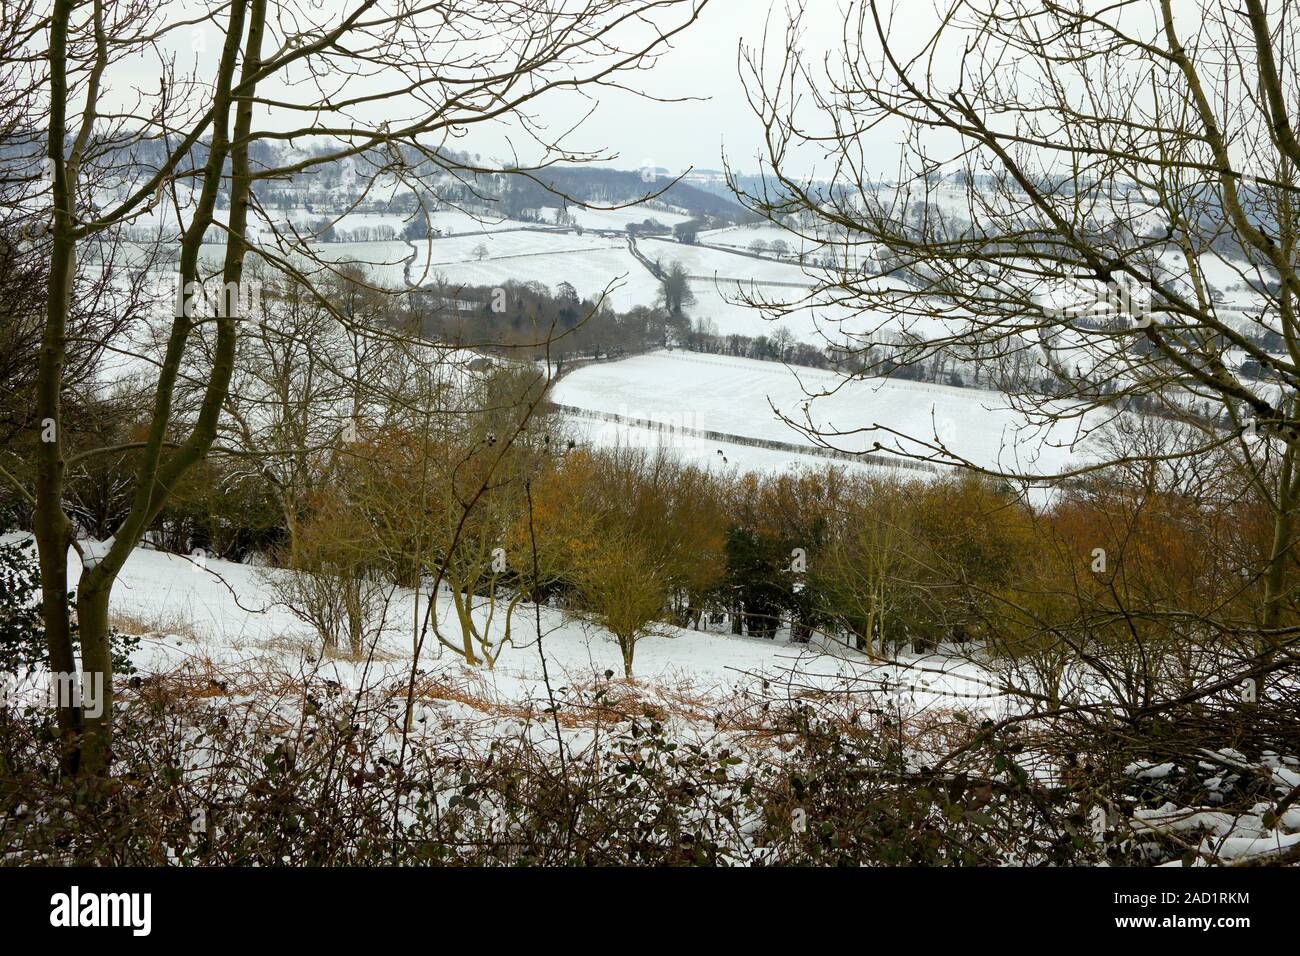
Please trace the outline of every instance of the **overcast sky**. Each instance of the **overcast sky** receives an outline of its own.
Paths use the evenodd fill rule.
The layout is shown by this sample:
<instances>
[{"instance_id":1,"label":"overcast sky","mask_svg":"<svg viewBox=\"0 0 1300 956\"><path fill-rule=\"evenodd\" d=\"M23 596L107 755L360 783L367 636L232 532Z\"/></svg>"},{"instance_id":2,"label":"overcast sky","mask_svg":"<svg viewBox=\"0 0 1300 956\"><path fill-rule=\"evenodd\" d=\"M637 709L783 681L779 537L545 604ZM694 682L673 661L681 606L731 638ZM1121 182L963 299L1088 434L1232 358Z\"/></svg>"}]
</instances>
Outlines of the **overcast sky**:
<instances>
[{"instance_id":1,"label":"overcast sky","mask_svg":"<svg viewBox=\"0 0 1300 956\"><path fill-rule=\"evenodd\" d=\"M634 170L648 163L678 172L688 167L719 168L724 147L734 169L743 172L757 171L756 153L762 145L760 125L747 101L737 58L740 45L761 46L766 25L769 29L769 47L781 50L788 18L787 0L710 0L697 22L678 35L649 69L623 75L624 82L665 102L610 88L587 88L587 93L553 92L530 105L530 113L554 132L570 128L595 106L595 111L564 141L573 150L617 153L611 165ZM838 62L849 0L805 0L802 52L806 61L819 64L827 51ZM222 39L214 27L194 26L168 36L166 46L200 78L215 67ZM501 160L509 155L511 141L519 147L521 161L528 161L526 140L516 127L476 125L469 136L453 141L455 148ZM158 65L144 57L117 65L108 84L125 103L132 100L131 88L157 89ZM926 24L934 22L933 0L903 0L904 19L890 35L893 42L919 39ZM302 8L320 10L325 18L336 18L353 5L345 0L310 0ZM370 106L371 120L399 118L383 114L383 102ZM679 24L681 12L667 11L664 24ZM895 154L894 144L881 141L881 157ZM293 115L292 126L299 126L304 114ZM362 87L349 82L348 92L354 94ZM257 118L281 126L280 120ZM390 111L396 114L400 105L392 103Z\"/></svg>"},{"instance_id":2,"label":"overcast sky","mask_svg":"<svg viewBox=\"0 0 1300 956\"><path fill-rule=\"evenodd\" d=\"M663 55L651 70L636 77L644 91L665 98L692 98L681 102L660 102L604 90L597 110L575 134L573 144L594 148L606 147L621 154L615 166L637 169L648 161L676 172L687 166L719 168L724 145L732 164L743 172L756 170L755 152L761 145L761 129L745 97L737 59L739 44L760 45L765 23L770 21L773 42L780 43L787 19L783 0L710 0L699 21L674 40L674 48ZM806 52L837 47L843 26L842 0L807 0ZM553 103L551 109L557 119L580 116L578 104Z\"/></svg>"},{"instance_id":3,"label":"overcast sky","mask_svg":"<svg viewBox=\"0 0 1300 956\"><path fill-rule=\"evenodd\" d=\"M724 148L733 170L756 173L763 128L747 102L738 55L740 46L761 47L767 27L769 52L779 60L792 0L709 0L698 21L679 33L648 69L619 74L618 79L650 96L606 87L585 87L582 91L552 90L526 106L532 123L544 125L548 140L572 130L562 141L571 152L615 154L609 163L628 170L653 165L678 173L689 167L718 168ZM392 93L409 84L409 76L332 72L328 68L320 75L282 77L282 82L306 86L306 100L298 100L300 87L286 93L271 80L260 93L273 102L294 101L313 108L297 111L272 107L255 120L286 131L295 129L419 122L429 115L428 98L403 105ZM857 29L852 0L803 0L801 58L822 81L825 57L834 73L843 59L846 23ZM512 35L495 23L472 38L468 54L464 35L455 29L436 31L435 53L445 53L453 73L435 78L453 88L478 73L455 74L455 66L473 70L510 63ZM467 136L450 130L446 144L485 158L526 165L550 159L518 126L501 120L494 125L473 122ZM892 19L885 13L891 47L905 61L924 47L949 0L896 0ZM219 55L222 35L216 27L189 22L168 33L161 47L202 83L208 82ZM356 0L305 0L287 5L289 24L277 19L276 43L285 42L285 30L310 37L355 8ZM116 64L105 82L125 107L143 90L147 96L158 89L159 64L145 55ZM897 169L900 126L879 126L858 139L868 173L889 175ZM954 31L944 46L923 61L942 86L954 80L943 73L957 69L964 36ZM653 34L645 23L621 23L616 36L624 50L644 46ZM322 98L332 95L355 101L348 108L368 114L360 118L313 110ZM785 161L787 171L827 175L831 171L808 152ZM805 98L798 122L814 132L825 132L827 116L814 114ZM656 8L656 21L663 30L679 26L685 13L679 8ZM480 116L496 104L481 96L462 110L462 116ZM879 51L873 29L870 37L858 38L873 61ZM225 15L219 0L208 0L223 25ZM580 75L599 68L586 64L577 68ZM321 93L318 78L331 93Z\"/></svg>"}]
</instances>

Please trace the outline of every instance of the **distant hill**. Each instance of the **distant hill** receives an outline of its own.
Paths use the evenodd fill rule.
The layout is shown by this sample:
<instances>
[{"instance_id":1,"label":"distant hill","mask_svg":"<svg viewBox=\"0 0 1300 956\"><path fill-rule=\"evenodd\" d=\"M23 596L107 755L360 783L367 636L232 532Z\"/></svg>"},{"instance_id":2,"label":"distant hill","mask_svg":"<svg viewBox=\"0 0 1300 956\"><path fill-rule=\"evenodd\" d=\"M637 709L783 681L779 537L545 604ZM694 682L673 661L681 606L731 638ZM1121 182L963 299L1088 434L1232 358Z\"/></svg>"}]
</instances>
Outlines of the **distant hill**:
<instances>
[{"instance_id":1,"label":"distant hill","mask_svg":"<svg viewBox=\"0 0 1300 956\"><path fill-rule=\"evenodd\" d=\"M525 208L557 207L563 205L566 196L584 203L607 206L626 204L664 190L647 204L650 208L658 207L700 218L706 217L727 224L751 221L758 219L729 197L684 181L674 182L669 176L644 175L639 171L630 171L591 166L552 167L539 177L541 184L521 176L509 177L510 182L507 213L516 213Z\"/></svg>"},{"instance_id":2,"label":"distant hill","mask_svg":"<svg viewBox=\"0 0 1300 956\"><path fill-rule=\"evenodd\" d=\"M573 202L602 206L623 206L655 194L645 207L675 212L716 225L741 223L757 219L724 190L715 189L710 176L698 177L698 182L675 181L663 170L626 170L580 165L548 167L533 176L480 170L491 165L487 157L444 149L418 154L407 148L401 157L412 176L435 184L436 205L451 203L461 208L482 210L487 215L523 219L535 218L539 209L560 207ZM279 179L258 185L259 200L272 206L308 200L324 209L333 200L342 208L359 199L371 174L392 164L394 152L376 148L347 159L316 165L288 180ZM144 176L161 166L178 143L124 139L104 151L103 166L129 162L136 165L138 175ZM332 146L319 138L293 144L254 143L249 156L255 169L290 163L329 151ZM0 163L8 168L27 167L36 161L43 144L37 130L17 140L0 144ZM410 208L414 198L409 189L399 186L388 198L394 210ZM195 166L206 161L207 142L198 142L182 163Z\"/></svg>"}]
</instances>

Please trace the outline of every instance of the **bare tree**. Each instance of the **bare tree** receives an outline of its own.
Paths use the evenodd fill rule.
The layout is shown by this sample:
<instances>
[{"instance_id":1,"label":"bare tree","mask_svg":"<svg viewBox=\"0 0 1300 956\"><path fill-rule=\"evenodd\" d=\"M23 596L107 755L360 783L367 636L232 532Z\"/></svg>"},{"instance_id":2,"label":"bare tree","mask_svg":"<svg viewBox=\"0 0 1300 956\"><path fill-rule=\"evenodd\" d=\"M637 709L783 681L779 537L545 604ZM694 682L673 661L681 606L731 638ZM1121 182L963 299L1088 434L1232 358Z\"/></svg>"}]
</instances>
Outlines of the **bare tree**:
<instances>
[{"instance_id":1,"label":"bare tree","mask_svg":"<svg viewBox=\"0 0 1300 956\"><path fill-rule=\"evenodd\" d=\"M558 91L622 84L623 75L642 67L697 18L705 0L592 0L505 6L468 0L447 4L361 0L332 10L290 0L234 0L197 9L131 0L56 0L48 17L29 18L21 39L30 52L46 44L40 95L46 111L51 248L45 319L38 372L36 413L51 440L38 444L33 496L52 669L73 673L69 615L62 600L69 546L80 549L83 567L76 597L84 674L104 683L108 704L97 717L64 706L58 715L69 767L101 774L111 758L112 684L107 642L109 601L117 575L181 478L212 450L231 383L241 324L237 308L202 306L203 242L214 235L224 247L215 277L223 290L241 290L249 255L315 288L298 263L304 257L329 270L312 252L311 238L271 219L259 206L258 187L350 160L362 178L347 194L365 194L365 184L382 178L435 195L438 176L467 176L494 171L453 158L438 146L478 125L511 120L530 138L538 156L504 164L505 171L528 176L556 161L593 159L548 139L531 113L536 103ZM88 241L151 218L178 246L179 300L161 356L129 512L106 545L82 549L64 505L67 458L62 402L76 275ZM209 370L195 411L181 421L175 403L185 360L204 326L214 329ZM216 67L181 68L175 48L194 31L209 31L221 39ZM118 76L143 62L155 64L163 78L156 92L122 93L135 85ZM305 153L271 148L314 137L326 147Z\"/></svg>"},{"instance_id":2,"label":"bare tree","mask_svg":"<svg viewBox=\"0 0 1300 956\"><path fill-rule=\"evenodd\" d=\"M958 454L939 434L907 436L877 423L828 429L808 413L791 422L825 444L871 441L882 451L981 469L1001 477L1047 484L1121 467L1155 472L1167 487L1180 487L1228 457L1236 479L1218 485L1225 502L1252 495L1267 503L1274 523L1270 551L1244 569L1238 590L1258 597L1243 615L1235 601L1221 608L1214 630L1254 633L1257 651L1235 671L1255 687L1293 655L1298 625L1293 561L1300 480L1295 453L1300 445L1297 232L1296 15L1287 4L1147 1L1106 5L951 0L938 14L932 34L906 50L892 27L909 8L865 0L846 17L841 56L823 69L800 54L800 13L779 45L745 52L750 100L765 129L766 190L740 194L749 205L827 252L833 267L810 272L819 283L810 300L842 306L846 317L823 325L828 341L865 358L863 376L956 359L971 364L1027 418L1025 441L1048 426L1066 424L1076 439L1120 433L1135 412L1175 422L1180 440L1163 448L1131 447L1048 474L1017 461L975 462ZM902 136L901 158L889 179L877 165L878 143L890 132ZM811 151L830 182L795 171ZM778 317L794 307L760 302ZM1182 629L1190 637L1207 632L1200 624Z\"/></svg>"}]
</instances>

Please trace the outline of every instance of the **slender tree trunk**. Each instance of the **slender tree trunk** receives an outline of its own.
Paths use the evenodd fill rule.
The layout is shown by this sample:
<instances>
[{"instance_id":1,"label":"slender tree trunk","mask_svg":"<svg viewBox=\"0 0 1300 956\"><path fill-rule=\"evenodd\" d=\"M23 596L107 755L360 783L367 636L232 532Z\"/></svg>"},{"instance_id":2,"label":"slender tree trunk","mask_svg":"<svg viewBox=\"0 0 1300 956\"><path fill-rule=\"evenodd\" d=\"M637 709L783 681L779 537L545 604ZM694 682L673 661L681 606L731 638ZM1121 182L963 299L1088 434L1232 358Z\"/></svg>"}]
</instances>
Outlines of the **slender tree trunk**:
<instances>
[{"instance_id":1,"label":"slender tree trunk","mask_svg":"<svg viewBox=\"0 0 1300 956\"><path fill-rule=\"evenodd\" d=\"M93 679L100 667L106 699L101 713L94 722L95 741L84 748L78 771L84 775L104 774L112 742L111 661L108 640L107 611L112 588L127 558L166 504L172 490L185 474L203 459L211 445L233 373L238 318L219 314L212 367L192 432L166 460L162 456L184 349L196 323L191 315L174 318L156 386L148 437L142 455L131 510L118 530L108 554L82 572L79 588L78 611L90 615L78 618L85 674ZM246 145L251 123L251 89L242 92L233 140L241 144L231 151L228 133L232 81L249 4L235 1L231 7L215 97L214 133L196 211L182 241L180 277L183 289L198 278L198 257L204 233L211 223L226 156L231 158L229 229L222 277L225 289L240 288L250 182ZM243 77L254 77L259 66L265 0L252 0L253 14L243 66Z\"/></svg>"},{"instance_id":2,"label":"slender tree trunk","mask_svg":"<svg viewBox=\"0 0 1300 956\"><path fill-rule=\"evenodd\" d=\"M474 651L472 609L472 597L463 598L460 583L453 583L451 589L453 604L462 634L463 650L463 656L468 664L475 667L479 662ZM466 589L466 593L473 594Z\"/></svg>"},{"instance_id":3,"label":"slender tree trunk","mask_svg":"<svg viewBox=\"0 0 1300 956\"><path fill-rule=\"evenodd\" d=\"M77 589L77 608L79 628L82 634L82 687L100 686L98 713L83 707L82 718L81 768L84 772L99 773L110 767L111 756L113 713L113 673L108 635L108 619L111 582L106 586L88 587L84 585Z\"/></svg>"},{"instance_id":4,"label":"slender tree trunk","mask_svg":"<svg viewBox=\"0 0 1300 956\"><path fill-rule=\"evenodd\" d=\"M63 507L64 463L62 438L61 395L66 354L66 324L71 305L76 246L72 235L75 187L63 158L67 100L66 60L67 26L73 5L69 0L60 0L54 7L51 19L49 47L51 102L48 136L48 156L54 172L53 241L47 293L47 311L39 359L36 404L40 440L36 448L35 507L33 521L41 574L43 623L50 669L55 675L72 675L76 671L67 598L67 553L73 537L72 525ZM61 700L56 713L64 772L75 772L78 765L78 736L81 729L80 712L75 700Z\"/></svg>"},{"instance_id":5,"label":"slender tree trunk","mask_svg":"<svg viewBox=\"0 0 1300 956\"><path fill-rule=\"evenodd\" d=\"M1294 472L1294 446L1288 446L1284 454L1278 486L1278 510L1274 520L1273 538L1264 578L1264 596L1261 623L1262 636L1258 648L1258 667L1254 676L1257 699L1262 699L1266 689L1268 668L1276 656L1281 644L1276 636L1268 633L1279 626L1287 592L1286 572L1295 541L1296 478Z\"/></svg>"}]
</instances>

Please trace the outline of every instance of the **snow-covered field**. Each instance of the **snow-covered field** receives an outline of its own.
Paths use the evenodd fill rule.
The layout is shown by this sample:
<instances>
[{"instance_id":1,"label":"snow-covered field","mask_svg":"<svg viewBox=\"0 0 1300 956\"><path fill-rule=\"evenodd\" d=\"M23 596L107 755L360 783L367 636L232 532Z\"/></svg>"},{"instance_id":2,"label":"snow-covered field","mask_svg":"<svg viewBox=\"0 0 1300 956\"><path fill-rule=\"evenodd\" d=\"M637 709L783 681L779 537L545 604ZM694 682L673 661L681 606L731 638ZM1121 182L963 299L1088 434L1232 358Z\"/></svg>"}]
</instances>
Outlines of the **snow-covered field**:
<instances>
[{"instance_id":1,"label":"snow-covered field","mask_svg":"<svg viewBox=\"0 0 1300 956\"><path fill-rule=\"evenodd\" d=\"M649 449L664 448L677 458L713 473L776 473L794 469L819 470L831 465L842 466L851 470L878 473L895 472L886 465L874 466L853 461L784 449L762 447L697 435L679 430L662 430L631 423L596 419L576 414L566 414L566 425L577 441L596 447L632 447ZM694 415L686 415L679 424L688 429L696 428ZM920 477L929 473L919 470L908 470L906 474Z\"/></svg>"},{"instance_id":2,"label":"snow-covered field","mask_svg":"<svg viewBox=\"0 0 1300 956\"><path fill-rule=\"evenodd\" d=\"M609 289L605 299L614 310L625 311L639 305L653 305L659 295L660 283L629 253L625 242L595 237L587 240L594 244L585 248L571 236L548 236L527 232L526 248L543 249L543 253L519 252L497 256L490 244L488 255L482 259L466 257L457 261L438 260L444 251L436 240L433 250L434 262L428 270L428 281L436 277L454 285L501 286L508 282L540 282L553 292L560 282L569 282L582 298L594 298ZM557 240L567 240L568 244L562 250L555 245ZM412 270L417 276L424 271L422 264ZM420 244L420 257L424 256L425 248ZM456 250L446 250L453 256Z\"/></svg>"},{"instance_id":3,"label":"snow-covered field","mask_svg":"<svg viewBox=\"0 0 1300 956\"><path fill-rule=\"evenodd\" d=\"M443 281L455 285L499 287L509 282L540 283L553 292L562 281L571 284L584 299L606 293L609 306L619 311L657 305L663 289L659 280L631 253L623 228L650 217L670 226L689 217L644 205L609 211L570 209L571 216L585 231L446 209L429 216L435 235L425 241L398 238L410 219L395 213L328 213L325 206L270 209L271 218L284 236L293 230L312 252L276 240L263 221L251 226L250 243L269 257L286 258L307 274L319 273L331 263L355 262L365 266L373 282L393 288ZM842 342L846 333L883 341L898 332L896 318L859 314L844 306L810 299L819 275L818 257L828 250L810 246L808 263L746 254L755 236L770 244L783 235L793 251L799 248L798 236L770 225L728 228L700 234L700 245L683 244L667 237L644 237L637 243L642 256L668 270L676 262L685 268L694 300L685 309L693 320L721 335L772 336L780 327L802 342L820 345ZM225 257L223 245L203 245L200 257L205 270L216 271ZM912 334L941 335L952 331L920 316L908 325ZM144 245L132 242L120 254L127 265L142 263ZM325 223L331 223L340 241L323 242L311 237ZM745 301L788 306L789 312L774 321L770 313ZM160 226L146 218L137 224L141 237ZM164 260L154 265L163 277L175 264Z\"/></svg>"},{"instance_id":4,"label":"snow-covered field","mask_svg":"<svg viewBox=\"0 0 1300 956\"><path fill-rule=\"evenodd\" d=\"M662 351L621 361L586 365L565 376L554 388L553 399L560 404L597 412L676 425L692 431L711 431L770 441L811 445L810 441L778 416L778 412L798 422L848 432L831 444L851 452L869 450L876 441L884 448L923 455L920 440L934 444L936 438L956 454L982 466L1025 473L1047 474L1088 458L1093 443L1070 420L1044 425L1009 407L1006 398L995 392L897 380L846 381L835 373L735 357L678 351ZM723 451L728 460L774 466L780 454L732 444ZM698 461L716 455L718 443L682 442L683 454ZM605 424L590 433L592 440L612 443L620 439L619 428ZM804 455L788 456L787 465L808 463ZM636 436L630 434L623 443L636 443Z\"/></svg>"},{"instance_id":5,"label":"snow-covered field","mask_svg":"<svg viewBox=\"0 0 1300 956\"><path fill-rule=\"evenodd\" d=\"M473 234L433 239L427 243L419 241L413 243L417 249L417 264L422 267L426 261L426 254L431 251L426 263L432 268L466 263L489 259L515 258L529 256L566 256L589 251L624 247L623 241L592 234L579 235L562 232L542 232L530 231L498 231L477 235Z\"/></svg>"},{"instance_id":6,"label":"snow-covered field","mask_svg":"<svg viewBox=\"0 0 1300 956\"><path fill-rule=\"evenodd\" d=\"M660 238L641 239L642 252L648 259L660 261L666 269L672 262L680 262L689 275L737 279L756 282L788 283L794 286L811 287L815 281L803 267L795 263L744 255L700 245L691 245Z\"/></svg>"},{"instance_id":7,"label":"snow-covered field","mask_svg":"<svg viewBox=\"0 0 1300 956\"><path fill-rule=\"evenodd\" d=\"M619 209L588 209L575 206L569 208L568 213L571 222L586 229L613 230L623 230L630 223L640 223L648 218L670 227L690 219L689 215L639 204ZM558 211L557 207L548 207L541 211L548 222L554 222Z\"/></svg>"}]
</instances>

